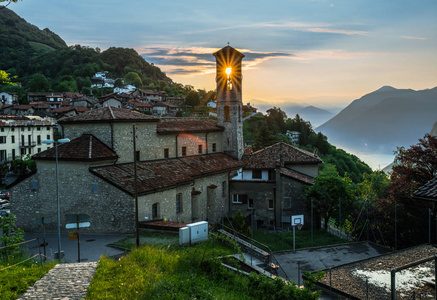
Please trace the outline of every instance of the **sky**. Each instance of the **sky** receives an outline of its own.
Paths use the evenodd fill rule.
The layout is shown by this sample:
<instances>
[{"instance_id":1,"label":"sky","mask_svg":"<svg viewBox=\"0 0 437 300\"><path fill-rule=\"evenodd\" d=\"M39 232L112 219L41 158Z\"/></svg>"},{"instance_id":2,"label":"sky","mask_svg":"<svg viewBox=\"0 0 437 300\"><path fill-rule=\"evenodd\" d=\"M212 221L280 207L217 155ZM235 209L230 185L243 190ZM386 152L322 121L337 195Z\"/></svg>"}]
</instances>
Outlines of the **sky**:
<instances>
[{"instance_id":1,"label":"sky","mask_svg":"<svg viewBox=\"0 0 437 300\"><path fill-rule=\"evenodd\" d=\"M25 0L7 6L20 16L41 29L48 28L59 35L69 45L79 44L104 50L110 47L122 47L133 48L149 62L159 67L174 81L200 89L211 90L215 88L215 62L212 53L228 44L246 55L243 61L243 101L257 104L286 105L293 103L335 110L368 93L387 85L399 88L425 89L437 86L437 0L431 0L262 0L216 0L162 0L158 1L134 0L117 1L111 0L43 0L39 1Z\"/></svg>"}]
</instances>

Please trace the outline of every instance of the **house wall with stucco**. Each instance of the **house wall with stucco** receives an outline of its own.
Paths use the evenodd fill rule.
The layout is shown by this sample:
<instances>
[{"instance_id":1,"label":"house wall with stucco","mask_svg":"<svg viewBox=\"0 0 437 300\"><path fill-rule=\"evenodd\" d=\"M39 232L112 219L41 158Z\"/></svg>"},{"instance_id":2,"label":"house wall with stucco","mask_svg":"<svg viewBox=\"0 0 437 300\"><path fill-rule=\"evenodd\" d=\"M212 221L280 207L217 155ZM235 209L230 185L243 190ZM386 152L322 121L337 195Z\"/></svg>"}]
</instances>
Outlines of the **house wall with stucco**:
<instances>
[{"instance_id":1,"label":"house wall with stucco","mask_svg":"<svg viewBox=\"0 0 437 300\"><path fill-rule=\"evenodd\" d=\"M61 226L61 231L66 233L65 224L65 214L89 214L91 227L81 229L81 232L106 233L120 233L131 232L135 231L134 214L134 198L95 176L88 171L89 167L109 162L96 162L92 163L59 161L58 171ZM17 216L16 222L17 226L28 232L41 231L43 226L34 224L32 220L44 217L51 217L53 222L46 226L46 231L56 231L57 225L56 174L54 161L37 161L37 173L14 186L10 188L11 211Z\"/></svg>"}]
</instances>

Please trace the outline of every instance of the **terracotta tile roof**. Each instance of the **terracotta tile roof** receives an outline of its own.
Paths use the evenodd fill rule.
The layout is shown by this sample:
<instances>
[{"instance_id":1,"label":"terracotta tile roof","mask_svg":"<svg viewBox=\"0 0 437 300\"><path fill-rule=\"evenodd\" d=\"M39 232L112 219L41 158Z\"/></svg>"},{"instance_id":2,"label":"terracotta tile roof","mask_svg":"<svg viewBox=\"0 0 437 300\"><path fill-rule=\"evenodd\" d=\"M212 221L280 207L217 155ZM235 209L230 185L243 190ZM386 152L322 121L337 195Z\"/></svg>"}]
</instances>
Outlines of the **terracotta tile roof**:
<instances>
[{"instance_id":1,"label":"terracotta tile roof","mask_svg":"<svg viewBox=\"0 0 437 300\"><path fill-rule=\"evenodd\" d=\"M19 110L27 110L33 107L30 105L17 105L13 107L12 108L12 109Z\"/></svg>"},{"instance_id":2,"label":"terracotta tile roof","mask_svg":"<svg viewBox=\"0 0 437 300\"><path fill-rule=\"evenodd\" d=\"M222 153L214 153L214 154L191 156L161 160L137 162L137 176L138 194L141 195L153 193L159 191L173 188L177 186L190 183L196 178L229 171L243 167L242 163ZM134 163L122 164L90 168L90 172L129 194L134 195Z\"/></svg>"},{"instance_id":3,"label":"terracotta tile roof","mask_svg":"<svg viewBox=\"0 0 437 300\"><path fill-rule=\"evenodd\" d=\"M58 122L61 124L94 123L121 122L157 122L160 120L158 118L133 111L128 109L112 107L105 107L97 109L88 111L76 116L68 118Z\"/></svg>"},{"instance_id":4,"label":"terracotta tile roof","mask_svg":"<svg viewBox=\"0 0 437 300\"><path fill-rule=\"evenodd\" d=\"M63 113L68 112L76 109L73 107L62 107L60 108L52 109L51 112L54 113Z\"/></svg>"},{"instance_id":5,"label":"terracotta tile roof","mask_svg":"<svg viewBox=\"0 0 437 300\"><path fill-rule=\"evenodd\" d=\"M118 155L112 150L102 142L94 136L89 134L85 134L72 140L68 143L58 145L58 160L71 161L69 160L80 161L89 161L110 160L117 159ZM55 160L55 147L52 148L34 155L33 154L32 159L39 160Z\"/></svg>"},{"instance_id":6,"label":"terracotta tile roof","mask_svg":"<svg viewBox=\"0 0 437 300\"><path fill-rule=\"evenodd\" d=\"M73 107L75 108L77 112L85 112L90 111L90 109L86 107L82 106L75 106L77 107Z\"/></svg>"},{"instance_id":7,"label":"terracotta tile roof","mask_svg":"<svg viewBox=\"0 0 437 300\"><path fill-rule=\"evenodd\" d=\"M437 201L437 177L435 177L435 178L431 180L417 190L413 193L414 198L418 198L433 201Z\"/></svg>"},{"instance_id":8,"label":"terracotta tile roof","mask_svg":"<svg viewBox=\"0 0 437 300\"><path fill-rule=\"evenodd\" d=\"M304 174L288 168L282 167L284 168L280 168L280 172L282 176L283 175L300 181L304 183L312 185L314 182L314 178L310 176Z\"/></svg>"},{"instance_id":9,"label":"terracotta tile roof","mask_svg":"<svg viewBox=\"0 0 437 300\"><path fill-rule=\"evenodd\" d=\"M153 106L149 103L144 103L131 100L129 101L128 102L128 103L138 107L145 107L152 108Z\"/></svg>"},{"instance_id":10,"label":"terracotta tile roof","mask_svg":"<svg viewBox=\"0 0 437 300\"><path fill-rule=\"evenodd\" d=\"M13 107L13 105L5 104L7 105L3 105L1 108L1 109L5 109L8 108Z\"/></svg>"},{"instance_id":11,"label":"terracotta tile roof","mask_svg":"<svg viewBox=\"0 0 437 300\"><path fill-rule=\"evenodd\" d=\"M224 130L223 128L218 126L216 121L208 118L161 118L157 126L157 134L172 134L176 133L189 132L193 133L200 132L219 132Z\"/></svg>"},{"instance_id":12,"label":"terracotta tile roof","mask_svg":"<svg viewBox=\"0 0 437 300\"><path fill-rule=\"evenodd\" d=\"M282 142L273 145L257 151L250 154L243 154L242 160L245 164L245 168L252 169L274 169L279 163L281 167L288 164L315 164L322 163L321 159L312 153Z\"/></svg>"}]
</instances>

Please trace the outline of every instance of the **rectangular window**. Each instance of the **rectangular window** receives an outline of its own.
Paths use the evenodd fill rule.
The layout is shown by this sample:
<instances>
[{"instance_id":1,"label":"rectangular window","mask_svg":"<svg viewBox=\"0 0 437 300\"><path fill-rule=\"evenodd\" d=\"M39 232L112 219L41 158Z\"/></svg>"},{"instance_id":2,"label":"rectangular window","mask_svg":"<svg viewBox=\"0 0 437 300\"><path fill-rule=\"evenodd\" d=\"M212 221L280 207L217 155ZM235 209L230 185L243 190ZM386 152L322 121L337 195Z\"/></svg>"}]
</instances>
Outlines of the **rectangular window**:
<instances>
[{"instance_id":1,"label":"rectangular window","mask_svg":"<svg viewBox=\"0 0 437 300\"><path fill-rule=\"evenodd\" d=\"M198 153L201 154L203 153L203 145L201 144L199 145L198 146Z\"/></svg>"},{"instance_id":2,"label":"rectangular window","mask_svg":"<svg viewBox=\"0 0 437 300\"><path fill-rule=\"evenodd\" d=\"M273 199L268 199L268 208L269 210L273 210L274 208L274 203Z\"/></svg>"},{"instance_id":3,"label":"rectangular window","mask_svg":"<svg viewBox=\"0 0 437 300\"><path fill-rule=\"evenodd\" d=\"M13 134L11 137L11 143L15 143L15 137Z\"/></svg>"},{"instance_id":4,"label":"rectangular window","mask_svg":"<svg viewBox=\"0 0 437 300\"><path fill-rule=\"evenodd\" d=\"M28 131L31 131L31 127L28 127Z\"/></svg>"},{"instance_id":5,"label":"rectangular window","mask_svg":"<svg viewBox=\"0 0 437 300\"><path fill-rule=\"evenodd\" d=\"M42 129L39 127L37 127L37 131L40 131Z\"/></svg>"},{"instance_id":6,"label":"rectangular window","mask_svg":"<svg viewBox=\"0 0 437 300\"><path fill-rule=\"evenodd\" d=\"M181 213L182 211L182 194L180 193L176 195L176 213Z\"/></svg>"},{"instance_id":7,"label":"rectangular window","mask_svg":"<svg viewBox=\"0 0 437 300\"><path fill-rule=\"evenodd\" d=\"M233 194L232 197L232 203L239 204L247 204L248 202L248 195L244 194Z\"/></svg>"},{"instance_id":8,"label":"rectangular window","mask_svg":"<svg viewBox=\"0 0 437 300\"><path fill-rule=\"evenodd\" d=\"M252 170L252 179L262 179L262 170Z\"/></svg>"},{"instance_id":9,"label":"rectangular window","mask_svg":"<svg viewBox=\"0 0 437 300\"><path fill-rule=\"evenodd\" d=\"M50 135L47 135L47 139L50 140Z\"/></svg>"},{"instance_id":10,"label":"rectangular window","mask_svg":"<svg viewBox=\"0 0 437 300\"><path fill-rule=\"evenodd\" d=\"M6 150L0 150L0 161L6 161L7 159L7 154Z\"/></svg>"},{"instance_id":11,"label":"rectangular window","mask_svg":"<svg viewBox=\"0 0 437 300\"><path fill-rule=\"evenodd\" d=\"M15 128L11 128L11 131L14 132L15 130Z\"/></svg>"},{"instance_id":12,"label":"rectangular window","mask_svg":"<svg viewBox=\"0 0 437 300\"><path fill-rule=\"evenodd\" d=\"M154 203L152 206L152 218L157 218L158 216L158 205L159 205L158 203Z\"/></svg>"},{"instance_id":13,"label":"rectangular window","mask_svg":"<svg viewBox=\"0 0 437 300\"><path fill-rule=\"evenodd\" d=\"M248 199L248 208L251 209L253 208L253 199Z\"/></svg>"},{"instance_id":14,"label":"rectangular window","mask_svg":"<svg viewBox=\"0 0 437 300\"><path fill-rule=\"evenodd\" d=\"M41 145L41 137L39 134L37 137L37 144L40 145Z\"/></svg>"},{"instance_id":15,"label":"rectangular window","mask_svg":"<svg viewBox=\"0 0 437 300\"><path fill-rule=\"evenodd\" d=\"M186 156L187 154L187 150L186 146L183 146L182 149L182 156Z\"/></svg>"},{"instance_id":16,"label":"rectangular window","mask_svg":"<svg viewBox=\"0 0 437 300\"><path fill-rule=\"evenodd\" d=\"M16 153L15 154L15 149L12 149L12 160L15 159Z\"/></svg>"},{"instance_id":17,"label":"rectangular window","mask_svg":"<svg viewBox=\"0 0 437 300\"><path fill-rule=\"evenodd\" d=\"M37 153L40 153L41 152L41 148L37 148Z\"/></svg>"},{"instance_id":18,"label":"rectangular window","mask_svg":"<svg viewBox=\"0 0 437 300\"><path fill-rule=\"evenodd\" d=\"M28 144L30 147L31 143L31 135L28 135Z\"/></svg>"},{"instance_id":19,"label":"rectangular window","mask_svg":"<svg viewBox=\"0 0 437 300\"><path fill-rule=\"evenodd\" d=\"M97 193L98 191L98 184L96 183L92 183L92 191L93 193Z\"/></svg>"},{"instance_id":20,"label":"rectangular window","mask_svg":"<svg viewBox=\"0 0 437 300\"><path fill-rule=\"evenodd\" d=\"M222 184L222 196L225 197L226 195L226 181L223 181Z\"/></svg>"},{"instance_id":21,"label":"rectangular window","mask_svg":"<svg viewBox=\"0 0 437 300\"><path fill-rule=\"evenodd\" d=\"M4 132L4 128L2 126L1 131L2 132Z\"/></svg>"},{"instance_id":22,"label":"rectangular window","mask_svg":"<svg viewBox=\"0 0 437 300\"><path fill-rule=\"evenodd\" d=\"M0 136L0 144L5 144L6 142L6 137L4 136Z\"/></svg>"},{"instance_id":23,"label":"rectangular window","mask_svg":"<svg viewBox=\"0 0 437 300\"><path fill-rule=\"evenodd\" d=\"M50 127L47 127L47 130L50 130Z\"/></svg>"},{"instance_id":24,"label":"rectangular window","mask_svg":"<svg viewBox=\"0 0 437 300\"><path fill-rule=\"evenodd\" d=\"M216 152L216 143L213 143L212 146L212 152Z\"/></svg>"},{"instance_id":25,"label":"rectangular window","mask_svg":"<svg viewBox=\"0 0 437 300\"><path fill-rule=\"evenodd\" d=\"M140 161L140 151L136 151L135 156L136 161Z\"/></svg>"},{"instance_id":26,"label":"rectangular window","mask_svg":"<svg viewBox=\"0 0 437 300\"><path fill-rule=\"evenodd\" d=\"M169 148L165 148L164 151L164 158L169 158Z\"/></svg>"}]
</instances>

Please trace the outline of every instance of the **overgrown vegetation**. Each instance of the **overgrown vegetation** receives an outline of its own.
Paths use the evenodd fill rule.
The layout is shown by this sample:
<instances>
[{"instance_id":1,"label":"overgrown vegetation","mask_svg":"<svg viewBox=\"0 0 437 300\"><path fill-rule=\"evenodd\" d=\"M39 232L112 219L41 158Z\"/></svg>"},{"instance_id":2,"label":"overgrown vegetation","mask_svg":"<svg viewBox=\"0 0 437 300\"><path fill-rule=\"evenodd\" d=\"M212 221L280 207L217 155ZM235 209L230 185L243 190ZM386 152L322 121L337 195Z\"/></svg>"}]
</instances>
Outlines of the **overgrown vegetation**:
<instances>
[{"instance_id":1,"label":"overgrown vegetation","mask_svg":"<svg viewBox=\"0 0 437 300\"><path fill-rule=\"evenodd\" d=\"M211 240L188 248L173 247L146 246L135 250L130 254L116 262L106 257L101 259L93 280L88 291L87 298L92 299L317 299L319 294L307 289L298 289L295 284L287 284L281 279L272 280L262 275L252 274L248 277L229 270L223 267L217 257L233 253L229 249L219 245L216 241Z\"/></svg>"}]
</instances>

